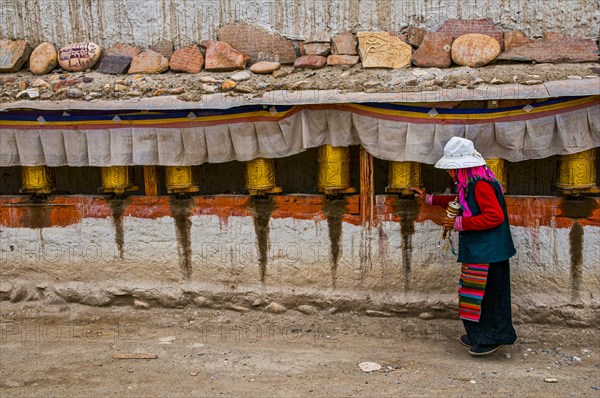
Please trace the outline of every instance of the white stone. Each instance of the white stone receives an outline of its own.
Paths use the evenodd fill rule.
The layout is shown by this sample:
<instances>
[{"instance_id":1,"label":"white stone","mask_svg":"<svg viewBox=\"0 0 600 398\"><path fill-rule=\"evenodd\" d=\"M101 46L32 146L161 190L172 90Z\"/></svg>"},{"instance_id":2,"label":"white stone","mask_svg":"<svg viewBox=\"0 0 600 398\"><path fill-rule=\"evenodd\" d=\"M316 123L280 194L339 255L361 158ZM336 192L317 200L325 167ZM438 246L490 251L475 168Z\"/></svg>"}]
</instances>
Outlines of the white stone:
<instances>
[{"instance_id":1,"label":"white stone","mask_svg":"<svg viewBox=\"0 0 600 398\"><path fill-rule=\"evenodd\" d=\"M249 73L245 71L241 71L231 76L231 79L237 82L245 81L250 79L251 77L250 73Z\"/></svg>"}]
</instances>

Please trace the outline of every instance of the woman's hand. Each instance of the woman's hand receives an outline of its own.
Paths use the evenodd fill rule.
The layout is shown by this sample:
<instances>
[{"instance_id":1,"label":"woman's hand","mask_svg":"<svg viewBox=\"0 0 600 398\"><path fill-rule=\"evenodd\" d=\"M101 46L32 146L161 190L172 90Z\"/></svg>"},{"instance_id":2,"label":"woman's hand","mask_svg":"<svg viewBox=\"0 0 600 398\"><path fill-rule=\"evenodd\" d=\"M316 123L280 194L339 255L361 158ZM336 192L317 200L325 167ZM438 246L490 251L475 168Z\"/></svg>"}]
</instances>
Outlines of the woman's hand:
<instances>
[{"instance_id":1,"label":"woman's hand","mask_svg":"<svg viewBox=\"0 0 600 398\"><path fill-rule=\"evenodd\" d=\"M415 199L419 205L423 205L425 201L426 193L425 189L422 188L417 186L411 186L410 188L414 193Z\"/></svg>"},{"instance_id":2,"label":"woman's hand","mask_svg":"<svg viewBox=\"0 0 600 398\"><path fill-rule=\"evenodd\" d=\"M442 225L445 229L450 230L454 229L455 219L447 216L443 219L442 224Z\"/></svg>"}]
</instances>

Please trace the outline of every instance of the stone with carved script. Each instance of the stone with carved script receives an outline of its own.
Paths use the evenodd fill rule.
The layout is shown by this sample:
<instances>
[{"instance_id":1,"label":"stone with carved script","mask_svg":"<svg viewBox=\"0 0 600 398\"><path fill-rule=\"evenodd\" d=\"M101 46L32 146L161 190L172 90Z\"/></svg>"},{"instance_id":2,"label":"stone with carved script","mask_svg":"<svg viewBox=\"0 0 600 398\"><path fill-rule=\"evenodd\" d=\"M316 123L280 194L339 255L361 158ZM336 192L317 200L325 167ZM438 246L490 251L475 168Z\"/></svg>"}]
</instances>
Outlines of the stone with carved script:
<instances>
[{"instance_id":1,"label":"stone with carved script","mask_svg":"<svg viewBox=\"0 0 600 398\"><path fill-rule=\"evenodd\" d=\"M71 44L61 48L58 53L58 62L62 69L75 72L84 71L93 67L101 56L101 48L96 44L92 42L84 42L82 43Z\"/></svg>"},{"instance_id":2,"label":"stone with carved script","mask_svg":"<svg viewBox=\"0 0 600 398\"><path fill-rule=\"evenodd\" d=\"M357 32L359 52L363 67L368 68L391 68L395 69L400 68L410 67L411 63L412 47L398 38L386 32Z\"/></svg>"}]
</instances>

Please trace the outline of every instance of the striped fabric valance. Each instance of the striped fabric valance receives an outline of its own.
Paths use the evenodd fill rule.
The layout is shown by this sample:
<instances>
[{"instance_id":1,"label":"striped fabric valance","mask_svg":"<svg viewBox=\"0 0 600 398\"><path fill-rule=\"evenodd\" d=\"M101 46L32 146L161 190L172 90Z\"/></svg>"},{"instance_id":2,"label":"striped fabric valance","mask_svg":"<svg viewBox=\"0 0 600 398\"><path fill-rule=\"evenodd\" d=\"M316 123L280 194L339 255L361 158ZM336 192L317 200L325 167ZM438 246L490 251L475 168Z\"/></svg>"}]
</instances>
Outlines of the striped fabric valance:
<instances>
[{"instance_id":1,"label":"striped fabric valance","mask_svg":"<svg viewBox=\"0 0 600 398\"><path fill-rule=\"evenodd\" d=\"M373 156L387 160L433 163L441 156L443 146L453 135L472 139L483 156L503 158L514 161L571 153L600 146L600 96L577 98L562 98L529 105L498 109L454 109L391 103L275 106L246 106L222 110L146 111L142 110L110 111L71 110L67 112L29 109L16 109L0 113L0 166L33 165L70 166L147 165L193 165L208 162L246 161L258 157L272 158L289 156L310 148L328 144L336 146L363 145Z\"/></svg>"}]
</instances>

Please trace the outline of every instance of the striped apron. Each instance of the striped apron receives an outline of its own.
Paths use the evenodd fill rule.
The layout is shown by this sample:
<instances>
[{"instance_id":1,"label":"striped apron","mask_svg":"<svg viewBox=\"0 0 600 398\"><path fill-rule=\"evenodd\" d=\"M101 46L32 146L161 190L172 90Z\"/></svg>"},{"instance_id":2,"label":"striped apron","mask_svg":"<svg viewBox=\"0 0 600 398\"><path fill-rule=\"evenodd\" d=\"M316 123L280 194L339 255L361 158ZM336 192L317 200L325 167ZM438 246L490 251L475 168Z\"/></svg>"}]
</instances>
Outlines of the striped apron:
<instances>
[{"instance_id":1,"label":"striped apron","mask_svg":"<svg viewBox=\"0 0 600 398\"><path fill-rule=\"evenodd\" d=\"M481 314L481 304L484 296L487 280L489 264L470 264L462 263L461 270L461 275L459 283L459 315L461 319L477 322L479 322Z\"/></svg>"}]
</instances>

